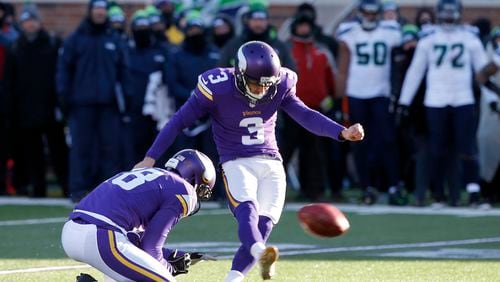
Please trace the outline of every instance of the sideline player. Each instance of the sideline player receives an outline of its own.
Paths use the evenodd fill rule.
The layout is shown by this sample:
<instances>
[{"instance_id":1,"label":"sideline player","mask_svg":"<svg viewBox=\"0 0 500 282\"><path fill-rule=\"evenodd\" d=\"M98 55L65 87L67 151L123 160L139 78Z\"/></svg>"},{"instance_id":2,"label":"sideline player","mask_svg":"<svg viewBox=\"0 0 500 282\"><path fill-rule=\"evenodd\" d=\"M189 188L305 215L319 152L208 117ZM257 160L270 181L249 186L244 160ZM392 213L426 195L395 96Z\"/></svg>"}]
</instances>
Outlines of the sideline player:
<instances>
[{"instance_id":1,"label":"sideline player","mask_svg":"<svg viewBox=\"0 0 500 282\"><path fill-rule=\"evenodd\" d=\"M258 259L263 279L269 279L273 276L275 263L278 258L278 248L265 245L273 227L279 221L284 203L286 190L286 178L275 136L277 110L281 108L298 123L315 134L339 140L359 141L363 139L364 133L361 124L353 125L347 129L304 105L295 95L297 76L295 72L281 66L278 56L273 48L261 41L251 41L242 45L237 52L236 68L215 68L200 75L198 84L191 96L162 130L142 161L135 167L151 167L162 154L172 143L179 132L205 114L209 114L212 120L212 128L223 171L223 177L230 208L238 223L238 233L241 245L234 257L231 270L226 277L226 281L241 281Z\"/></svg>"},{"instance_id":2,"label":"sideline player","mask_svg":"<svg viewBox=\"0 0 500 282\"><path fill-rule=\"evenodd\" d=\"M480 193L478 158L476 134L477 121L475 101L472 87L473 71L478 72L487 64L487 55L479 38L472 32L470 27L460 24L462 9L460 0L440 0L437 5L437 16L439 24L435 28L419 41L411 64L404 81L399 103L403 106L409 106L422 79L426 74L427 85L424 102L426 113L427 127L429 131L429 141L431 162L429 167L431 182L435 191L437 201L444 201L444 180L446 173L446 157L449 152L450 144L454 144L462 165L462 177L469 196L469 204L476 207L480 202ZM458 194L458 190L451 193Z\"/></svg>"},{"instance_id":3,"label":"sideline player","mask_svg":"<svg viewBox=\"0 0 500 282\"><path fill-rule=\"evenodd\" d=\"M199 201L210 198L215 180L215 169L210 159L199 151L187 149L175 154L166 164L167 170L156 168L139 168L120 173L102 183L78 203L63 228L61 239L63 248L68 256L78 261L84 262L96 268L116 281L175 281L174 275L187 273L190 264L210 257L201 253L188 253L162 248L170 231L179 220L198 212L200 205ZM87 276L83 274L79 281Z\"/></svg>"},{"instance_id":4,"label":"sideline player","mask_svg":"<svg viewBox=\"0 0 500 282\"><path fill-rule=\"evenodd\" d=\"M363 192L362 203L369 205L376 203L377 193L376 187L387 186L390 202L400 202L402 197L399 185L399 173L397 156L396 131L393 116L390 112L390 87L391 59L393 49L401 44L401 33L399 24L395 21L380 21L382 5L379 0L361 0L358 9L358 20L344 23L338 27L337 35L339 42L339 69L337 77L337 94L342 97L347 95L349 104L349 120L363 124L369 136L364 142L353 144L352 149ZM381 176L380 171L385 175L385 182Z\"/></svg>"}]
</instances>

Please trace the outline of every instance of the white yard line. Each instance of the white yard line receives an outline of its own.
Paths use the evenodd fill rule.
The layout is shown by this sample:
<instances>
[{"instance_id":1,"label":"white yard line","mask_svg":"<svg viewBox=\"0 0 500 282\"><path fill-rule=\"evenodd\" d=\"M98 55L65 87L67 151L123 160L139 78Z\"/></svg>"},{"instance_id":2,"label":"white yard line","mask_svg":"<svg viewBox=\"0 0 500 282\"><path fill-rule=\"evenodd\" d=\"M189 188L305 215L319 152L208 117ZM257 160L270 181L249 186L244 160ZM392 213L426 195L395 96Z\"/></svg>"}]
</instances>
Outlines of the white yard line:
<instances>
[{"instance_id":1,"label":"white yard line","mask_svg":"<svg viewBox=\"0 0 500 282\"><path fill-rule=\"evenodd\" d=\"M16 274L21 273L32 273L37 272L52 271L69 270L76 269L89 268L92 266L84 264L86 265L71 265L67 266L49 267L38 267L34 268L20 269L10 270L0 271L0 275Z\"/></svg>"},{"instance_id":2,"label":"white yard line","mask_svg":"<svg viewBox=\"0 0 500 282\"><path fill-rule=\"evenodd\" d=\"M34 219L16 220L12 220L0 221L0 226L10 226L29 225L44 224L65 222L68 219L65 217L58 217L56 218L46 218Z\"/></svg>"},{"instance_id":3,"label":"white yard line","mask_svg":"<svg viewBox=\"0 0 500 282\"><path fill-rule=\"evenodd\" d=\"M307 250L305 249L289 251L281 251L280 256L291 256L309 254L331 253L348 252L371 251L377 250L400 249L413 249L418 248L441 247L448 246L467 245L489 243L496 243L500 242L500 237L493 237L491 238L484 238L460 240L448 241L424 242L420 243L399 244L377 245L365 246L343 247L316 249ZM47 271L54 271L76 269L87 268L91 267L88 265L69 265L71 266L48 267L42 267L10 270L0 271L0 275L23 273L27 273ZM234 255L225 255L223 256L218 256L217 259L231 259Z\"/></svg>"},{"instance_id":4,"label":"white yard line","mask_svg":"<svg viewBox=\"0 0 500 282\"><path fill-rule=\"evenodd\" d=\"M450 215L464 217L491 216L500 216L500 209L497 208L488 210L474 209L466 207L446 207L442 208L422 207L414 207L408 206L402 207L383 205L366 206L353 204L333 204L343 211L367 215L390 214L430 215ZM73 207L74 205L69 199L53 198L48 198L36 199L25 197L5 197L0 197L0 206L5 205L49 206L56 206ZM221 207L218 202L203 202L201 210L199 214L220 214L227 210L226 206ZM285 203L285 211L296 211L307 203ZM215 211L217 210L224 210L222 211Z\"/></svg>"}]
</instances>

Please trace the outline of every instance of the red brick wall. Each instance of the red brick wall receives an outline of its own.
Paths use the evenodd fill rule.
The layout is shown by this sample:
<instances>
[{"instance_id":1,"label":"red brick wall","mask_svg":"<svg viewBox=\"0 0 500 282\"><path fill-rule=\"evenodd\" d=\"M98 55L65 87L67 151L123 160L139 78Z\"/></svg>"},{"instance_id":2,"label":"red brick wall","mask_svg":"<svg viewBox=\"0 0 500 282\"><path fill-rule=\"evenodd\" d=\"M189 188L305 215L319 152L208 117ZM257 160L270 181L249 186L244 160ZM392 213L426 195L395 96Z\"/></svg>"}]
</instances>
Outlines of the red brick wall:
<instances>
[{"instance_id":1,"label":"red brick wall","mask_svg":"<svg viewBox=\"0 0 500 282\"><path fill-rule=\"evenodd\" d=\"M48 30L53 31L63 36L67 35L75 29L81 21L86 13L87 8L87 4L38 4L38 8L45 26ZM500 8L466 8L464 12L464 20L470 22L479 17L486 17L493 21L493 25L500 25ZM279 26L286 18L292 15L295 10L295 6L272 6L270 9L271 21L275 26ZM129 19L135 10L142 8L144 5L132 4L123 4L122 6ZM416 14L416 8L404 7L400 11L408 20L413 21ZM22 4L16 4L16 9L19 13Z\"/></svg>"}]
</instances>

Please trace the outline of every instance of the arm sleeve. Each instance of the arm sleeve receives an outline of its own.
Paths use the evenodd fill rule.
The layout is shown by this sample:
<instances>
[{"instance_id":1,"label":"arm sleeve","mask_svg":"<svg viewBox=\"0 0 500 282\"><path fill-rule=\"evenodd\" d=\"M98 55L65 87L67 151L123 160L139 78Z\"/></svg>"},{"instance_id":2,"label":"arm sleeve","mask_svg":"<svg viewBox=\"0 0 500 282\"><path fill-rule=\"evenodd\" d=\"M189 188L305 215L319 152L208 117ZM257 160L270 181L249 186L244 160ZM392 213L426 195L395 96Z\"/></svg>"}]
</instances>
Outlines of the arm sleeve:
<instances>
[{"instance_id":1,"label":"arm sleeve","mask_svg":"<svg viewBox=\"0 0 500 282\"><path fill-rule=\"evenodd\" d=\"M399 104L409 106L411 103L419 87L421 81L426 71L427 67L426 47L420 41L416 48L414 56L405 77L402 88L401 93L399 100Z\"/></svg>"},{"instance_id":2,"label":"arm sleeve","mask_svg":"<svg viewBox=\"0 0 500 282\"><path fill-rule=\"evenodd\" d=\"M475 38L474 39L476 40L472 40L470 41L471 47L471 55L474 72L477 73L484 67L486 66L488 62L488 58L485 50L479 39Z\"/></svg>"},{"instance_id":3,"label":"arm sleeve","mask_svg":"<svg viewBox=\"0 0 500 282\"><path fill-rule=\"evenodd\" d=\"M203 116L208 112L208 108L202 104L202 99L207 99L196 91L195 91L181 108L174 114L170 120L162 129L156 138L153 144L148 151L146 155L156 160L158 159L173 142L181 130L192 125L195 121Z\"/></svg>"},{"instance_id":4,"label":"arm sleeve","mask_svg":"<svg viewBox=\"0 0 500 282\"><path fill-rule=\"evenodd\" d=\"M298 123L306 129L314 134L321 136L329 137L339 141L340 134L345 128L345 127L328 118L322 114L306 106L295 94L295 86L286 96L281 106L284 111Z\"/></svg>"},{"instance_id":5,"label":"arm sleeve","mask_svg":"<svg viewBox=\"0 0 500 282\"><path fill-rule=\"evenodd\" d=\"M143 237L141 241L141 249L162 263L171 273L171 267L168 262L167 262L163 253L163 246L170 231L178 222L181 216L173 209L169 208L163 208L158 211L154 216L148 225Z\"/></svg>"}]
</instances>

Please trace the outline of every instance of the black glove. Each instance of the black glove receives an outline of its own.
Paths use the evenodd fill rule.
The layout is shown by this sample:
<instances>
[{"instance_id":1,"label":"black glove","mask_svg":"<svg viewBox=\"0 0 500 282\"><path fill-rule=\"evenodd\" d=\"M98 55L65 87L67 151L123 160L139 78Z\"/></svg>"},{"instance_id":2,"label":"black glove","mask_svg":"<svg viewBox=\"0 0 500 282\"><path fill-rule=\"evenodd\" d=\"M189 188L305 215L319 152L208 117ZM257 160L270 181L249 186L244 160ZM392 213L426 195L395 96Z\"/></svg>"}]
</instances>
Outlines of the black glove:
<instances>
[{"instance_id":1,"label":"black glove","mask_svg":"<svg viewBox=\"0 0 500 282\"><path fill-rule=\"evenodd\" d=\"M175 276L180 274L184 274L188 273L188 269L191 264L191 260L190 255L189 253L179 254L177 250L174 250L167 259L168 263L169 262L173 269L173 271L172 275Z\"/></svg>"},{"instance_id":2,"label":"black glove","mask_svg":"<svg viewBox=\"0 0 500 282\"><path fill-rule=\"evenodd\" d=\"M492 112L494 112L498 114L500 114L500 109L498 107L498 103L495 101L492 102L491 103L490 101L489 106Z\"/></svg>"},{"instance_id":3,"label":"black glove","mask_svg":"<svg viewBox=\"0 0 500 282\"><path fill-rule=\"evenodd\" d=\"M192 252L191 254L190 252L191 264L191 265L195 265L197 263L201 261L206 260L216 261L217 259L217 258L211 255L205 253L199 252Z\"/></svg>"},{"instance_id":4,"label":"black glove","mask_svg":"<svg viewBox=\"0 0 500 282\"><path fill-rule=\"evenodd\" d=\"M396 107L395 118L395 122L397 127L401 127L407 124L407 123L409 119L409 107L404 105L398 105L397 109Z\"/></svg>"},{"instance_id":5,"label":"black glove","mask_svg":"<svg viewBox=\"0 0 500 282\"><path fill-rule=\"evenodd\" d=\"M97 282L97 280L90 275L89 274L81 273L80 275L76 277L76 282Z\"/></svg>"}]
</instances>

